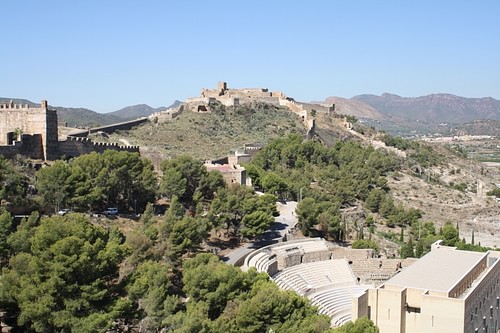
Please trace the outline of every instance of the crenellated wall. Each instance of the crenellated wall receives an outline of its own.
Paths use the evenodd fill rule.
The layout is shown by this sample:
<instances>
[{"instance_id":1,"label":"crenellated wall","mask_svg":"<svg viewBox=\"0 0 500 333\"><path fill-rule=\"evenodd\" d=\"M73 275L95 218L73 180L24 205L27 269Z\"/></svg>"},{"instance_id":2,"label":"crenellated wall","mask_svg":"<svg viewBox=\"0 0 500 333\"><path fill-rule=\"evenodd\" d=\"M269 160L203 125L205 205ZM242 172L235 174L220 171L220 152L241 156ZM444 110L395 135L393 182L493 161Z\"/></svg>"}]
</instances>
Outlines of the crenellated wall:
<instances>
[{"instance_id":1,"label":"crenellated wall","mask_svg":"<svg viewBox=\"0 0 500 333\"><path fill-rule=\"evenodd\" d=\"M88 138L74 137L68 137L65 141L59 141L59 147L61 155L68 157L76 157L85 154L93 152L103 153L106 150L126 151L131 152L139 152L139 146L124 146L114 143L102 143L94 142Z\"/></svg>"},{"instance_id":2,"label":"crenellated wall","mask_svg":"<svg viewBox=\"0 0 500 333\"><path fill-rule=\"evenodd\" d=\"M10 103L0 103L0 145L12 145L14 141L19 139L19 134L37 135L41 135L42 145L42 154L41 159L53 159L57 157L58 139L58 127L57 112L54 110L48 110L48 101L42 100L40 107L35 107L25 104L15 104L11 101Z\"/></svg>"}]
</instances>

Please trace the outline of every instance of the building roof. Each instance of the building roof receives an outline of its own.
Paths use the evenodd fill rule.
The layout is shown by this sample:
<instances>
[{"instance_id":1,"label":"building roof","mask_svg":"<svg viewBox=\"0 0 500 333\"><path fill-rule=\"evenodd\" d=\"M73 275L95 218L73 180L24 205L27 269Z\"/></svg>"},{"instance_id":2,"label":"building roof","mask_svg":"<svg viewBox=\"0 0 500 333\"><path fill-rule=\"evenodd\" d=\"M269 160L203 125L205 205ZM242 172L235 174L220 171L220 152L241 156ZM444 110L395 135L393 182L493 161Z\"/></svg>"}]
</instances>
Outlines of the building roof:
<instances>
[{"instance_id":1,"label":"building roof","mask_svg":"<svg viewBox=\"0 0 500 333\"><path fill-rule=\"evenodd\" d=\"M226 164L213 164L205 163L205 167L206 167L208 171L217 170L223 173L235 171L241 171L245 169L243 168L238 166Z\"/></svg>"},{"instance_id":2,"label":"building roof","mask_svg":"<svg viewBox=\"0 0 500 333\"><path fill-rule=\"evenodd\" d=\"M483 253L457 250L449 247L439 247L434 249L412 265L408 267L385 283L387 285L416 288L442 292L447 292L453 287L484 257L489 254Z\"/></svg>"}]
</instances>

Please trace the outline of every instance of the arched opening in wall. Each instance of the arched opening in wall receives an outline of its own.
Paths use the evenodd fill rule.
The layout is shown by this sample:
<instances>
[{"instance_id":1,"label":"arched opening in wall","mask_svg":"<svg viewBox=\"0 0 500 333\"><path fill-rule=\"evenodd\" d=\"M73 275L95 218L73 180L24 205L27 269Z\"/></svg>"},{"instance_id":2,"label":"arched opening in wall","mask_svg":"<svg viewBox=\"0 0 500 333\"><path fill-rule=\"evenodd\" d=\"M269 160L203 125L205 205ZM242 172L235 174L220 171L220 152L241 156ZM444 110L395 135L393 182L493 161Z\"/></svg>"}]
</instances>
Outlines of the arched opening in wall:
<instances>
[{"instance_id":1,"label":"arched opening in wall","mask_svg":"<svg viewBox=\"0 0 500 333\"><path fill-rule=\"evenodd\" d=\"M199 105L197 109L198 112L207 112L207 107L204 105Z\"/></svg>"},{"instance_id":2,"label":"arched opening in wall","mask_svg":"<svg viewBox=\"0 0 500 333\"><path fill-rule=\"evenodd\" d=\"M17 139L16 134L15 132L8 132L7 135L7 143L8 145L12 145L16 139Z\"/></svg>"}]
</instances>

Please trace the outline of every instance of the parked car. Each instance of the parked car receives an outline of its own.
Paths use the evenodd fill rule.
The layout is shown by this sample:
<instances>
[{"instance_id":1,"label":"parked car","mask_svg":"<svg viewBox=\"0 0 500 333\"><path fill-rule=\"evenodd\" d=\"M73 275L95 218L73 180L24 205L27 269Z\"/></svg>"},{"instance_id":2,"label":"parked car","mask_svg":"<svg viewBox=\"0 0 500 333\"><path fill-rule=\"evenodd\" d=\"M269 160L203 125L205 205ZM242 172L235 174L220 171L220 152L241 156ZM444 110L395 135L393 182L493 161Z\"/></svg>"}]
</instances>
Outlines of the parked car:
<instances>
[{"instance_id":1,"label":"parked car","mask_svg":"<svg viewBox=\"0 0 500 333\"><path fill-rule=\"evenodd\" d=\"M107 208L103 213L106 215L111 216L118 215L118 209L116 208Z\"/></svg>"},{"instance_id":2,"label":"parked car","mask_svg":"<svg viewBox=\"0 0 500 333\"><path fill-rule=\"evenodd\" d=\"M70 209L62 209L58 211L57 214L61 216L63 216L70 212Z\"/></svg>"}]
</instances>

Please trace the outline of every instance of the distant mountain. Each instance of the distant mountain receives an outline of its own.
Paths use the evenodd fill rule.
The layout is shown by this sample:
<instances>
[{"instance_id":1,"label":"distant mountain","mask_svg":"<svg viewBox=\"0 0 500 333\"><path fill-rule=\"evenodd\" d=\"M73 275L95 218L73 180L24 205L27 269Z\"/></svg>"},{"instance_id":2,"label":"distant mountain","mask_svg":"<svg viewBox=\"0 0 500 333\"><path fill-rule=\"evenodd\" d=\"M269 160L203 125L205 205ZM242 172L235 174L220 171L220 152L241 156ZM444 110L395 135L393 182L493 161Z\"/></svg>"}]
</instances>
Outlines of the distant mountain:
<instances>
[{"instance_id":1,"label":"distant mountain","mask_svg":"<svg viewBox=\"0 0 500 333\"><path fill-rule=\"evenodd\" d=\"M418 97L403 97L392 94L385 93L381 96L371 95L361 95L353 97L351 100L362 102L369 105L378 111L388 116L414 121L430 123L441 123L445 122L456 123L461 123L468 122L479 119L485 119L500 120L500 101L494 99L490 97L480 98L467 98L449 94L434 94Z\"/></svg>"},{"instance_id":2,"label":"distant mountain","mask_svg":"<svg viewBox=\"0 0 500 333\"><path fill-rule=\"evenodd\" d=\"M82 108L73 108L59 107L50 107L57 110L59 122L65 122L68 127L96 127L122 122L125 120L121 118L113 115L99 113L88 109Z\"/></svg>"},{"instance_id":3,"label":"distant mountain","mask_svg":"<svg viewBox=\"0 0 500 333\"><path fill-rule=\"evenodd\" d=\"M124 121L123 119L112 115L103 114L84 108L71 108L56 106L48 106L52 109L57 110L58 120L61 123L66 123L68 127L94 127L116 123ZM41 103L35 103L29 100L23 99L0 97L0 103L7 103L12 100L15 104L27 104L34 107L39 107Z\"/></svg>"},{"instance_id":4,"label":"distant mountain","mask_svg":"<svg viewBox=\"0 0 500 333\"><path fill-rule=\"evenodd\" d=\"M108 115L116 116L125 120L134 119L148 116L156 112L164 111L169 108L175 107L183 103L177 100L167 107L162 107L154 108L146 104L140 104L126 107L119 110L112 112L106 114Z\"/></svg>"},{"instance_id":5,"label":"distant mountain","mask_svg":"<svg viewBox=\"0 0 500 333\"><path fill-rule=\"evenodd\" d=\"M341 97L330 96L325 99L325 101L320 102L316 101L311 103L330 106L335 103L335 111L340 114L354 116L357 118L367 118L375 120L383 120L387 118L387 116L377 110L373 107L365 103L358 101L350 99L341 98Z\"/></svg>"},{"instance_id":6,"label":"distant mountain","mask_svg":"<svg viewBox=\"0 0 500 333\"><path fill-rule=\"evenodd\" d=\"M177 100L168 107L153 108L145 104L141 104L133 106L129 106L114 112L102 114L85 108L72 108L57 106L51 106L49 107L58 111L58 119L60 123L66 123L68 127L96 127L110 124L117 123L142 117L146 117L155 112L166 110L168 108L175 107L183 103ZM12 100L16 104L27 104L35 107L39 107L41 103L35 103L29 100L16 98L8 98L0 97L0 103L8 103Z\"/></svg>"}]
</instances>

